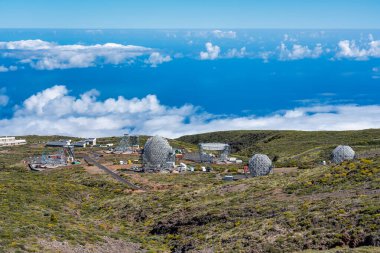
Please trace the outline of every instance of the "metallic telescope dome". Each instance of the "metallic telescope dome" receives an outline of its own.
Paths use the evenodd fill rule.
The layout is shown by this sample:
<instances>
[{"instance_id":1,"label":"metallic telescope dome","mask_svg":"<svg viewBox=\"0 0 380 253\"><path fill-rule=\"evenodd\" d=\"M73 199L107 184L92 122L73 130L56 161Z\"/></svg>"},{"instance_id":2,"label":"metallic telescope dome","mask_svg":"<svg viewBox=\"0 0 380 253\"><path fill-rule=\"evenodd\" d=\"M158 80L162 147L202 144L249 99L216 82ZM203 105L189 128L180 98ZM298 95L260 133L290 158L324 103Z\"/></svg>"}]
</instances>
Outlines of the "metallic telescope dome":
<instances>
[{"instance_id":1,"label":"metallic telescope dome","mask_svg":"<svg viewBox=\"0 0 380 253\"><path fill-rule=\"evenodd\" d=\"M166 163L171 161L172 159L173 154L173 150L166 139L162 137L158 136L154 136L149 138L144 146L143 161L148 167L161 168L166 166Z\"/></svg>"},{"instance_id":2,"label":"metallic telescope dome","mask_svg":"<svg viewBox=\"0 0 380 253\"><path fill-rule=\"evenodd\" d=\"M338 164L343 162L344 161L349 161L354 159L355 157L355 151L349 146L339 145L339 146L335 148L332 152L332 162Z\"/></svg>"},{"instance_id":3,"label":"metallic telescope dome","mask_svg":"<svg viewBox=\"0 0 380 253\"><path fill-rule=\"evenodd\" d=\"M272 163L270 159L267 155L261 154L255 154L249 161L249 169L252 176L264 176L270 174L272 170Z\"/></svg>"}]
</instances>

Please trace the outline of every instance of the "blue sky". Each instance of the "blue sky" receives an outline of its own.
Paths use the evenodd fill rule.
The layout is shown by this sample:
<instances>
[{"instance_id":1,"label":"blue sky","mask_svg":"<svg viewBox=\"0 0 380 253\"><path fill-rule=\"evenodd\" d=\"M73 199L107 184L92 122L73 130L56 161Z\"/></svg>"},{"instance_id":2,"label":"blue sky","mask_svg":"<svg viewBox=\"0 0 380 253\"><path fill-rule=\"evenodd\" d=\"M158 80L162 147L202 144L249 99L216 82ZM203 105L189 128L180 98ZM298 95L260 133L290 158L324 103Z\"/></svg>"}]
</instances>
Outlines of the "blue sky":
<instances>
[{"instance_id":1,"label":"blue sky","mask_svg":"<svg viewBox=\"0 0 380 253\"><path fill-rule=\"evenodd\" d=\"M63 1L41 0L0 0L0 28L7 28L316 28L327 29L342 28L369 29L380 28L380 1L374 0L268 0L263 1L253 0L169 0L141 0L137 1L123 0L67 0Z\"/></svg>"}]
</instances>

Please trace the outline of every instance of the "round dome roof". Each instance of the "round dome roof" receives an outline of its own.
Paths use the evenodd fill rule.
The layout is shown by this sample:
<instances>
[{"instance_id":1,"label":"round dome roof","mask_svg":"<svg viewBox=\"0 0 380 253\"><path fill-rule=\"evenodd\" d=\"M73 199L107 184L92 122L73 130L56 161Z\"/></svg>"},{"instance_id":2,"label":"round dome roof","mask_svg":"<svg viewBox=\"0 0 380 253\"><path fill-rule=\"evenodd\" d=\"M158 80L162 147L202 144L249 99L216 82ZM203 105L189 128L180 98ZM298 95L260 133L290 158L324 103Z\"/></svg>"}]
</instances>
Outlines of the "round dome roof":
<instances>
[{"instance_id":1,"label":"round dome roof","mask_svg":"<svg viewBox=\"0 0 380 253\"><path fill-rule=\"evenodd\" d=\"M355 157L355 152L350 146L346 146L340 145L334 149L332 153L332 162L337 163L343 163L341 162L346 161L353 160Z\"/></svg>"},{"instance_id":2,"label":"round dome roof","mask_svg":"<svg viewBox=\"0 0 380 253\"><path fill-rule=\"evenodd\" d=\"M162 137L158 136L155 136L148 139L144 147L143 160L146 165L154 167L161 167L165 165L170 159L173 153L173 149L172 148L169 144L167 140Z\"/></svg>"},{"instance_id":3,"label":"round dome roof","mask_svg":"<svg viewBox=\"0 0 380 253\"><path fill-rule=\"evenodd\" d=\"M249 168L252 175L253 176L261 176L268 175L272 170L272 163L270 159L267 155L261 154L255 154L249 161Z\"/></svg>"}]
</instances>

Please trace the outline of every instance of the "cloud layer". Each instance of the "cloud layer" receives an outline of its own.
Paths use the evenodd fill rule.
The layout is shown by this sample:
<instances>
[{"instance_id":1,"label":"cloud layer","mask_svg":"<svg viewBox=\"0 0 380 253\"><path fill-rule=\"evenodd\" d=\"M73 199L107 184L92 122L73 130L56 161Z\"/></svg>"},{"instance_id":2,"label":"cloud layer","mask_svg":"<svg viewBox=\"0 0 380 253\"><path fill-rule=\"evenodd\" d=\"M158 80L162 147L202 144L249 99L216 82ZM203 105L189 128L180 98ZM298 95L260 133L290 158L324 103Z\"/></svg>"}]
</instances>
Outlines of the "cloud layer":
<instances>
[{"instance_id":1,"label":"cloud layer","mask_svg":"<svg viewBox=\"0 0 380 253\"><path fill-rule=\"evenodd\" d=\"M135 62L141 62L154 67L174 59L164 51L172 49L164 49L156 50L148 47L110 43L90 45L75 44L63 45L38 39L34 40L25 40L0 42L0 58L6 58L15 61L10 65L0 64L0 73L14 71L21 69L19 65L26 64L35 69L40 70L50 70L76 68L85 68L108 64L114 65L125 64L129 65ZM328 46L320 43L316 43L312 45L303 44L285 34L283 39L277 47L269 48L262 47L258 48L246 41L244 45L237 37L236 32L232 31L226 31L216 30L202 33L213 35L206 37L205 50L201 51L197 48L195 52L185 54L181 51L172 54L184 55L193 59L208 60L239 58L263 59L265 63L271 60L292 61L306 59L315 59L326 56L326 60L335 59L344 59L367 60L371 58L380 58L380 40L374 40L372 35L369 39L361 40L359 44L353 40L342 40ZM225 40L229 40L234 39L239 47L234 48L231 44L226 44ZM212 39L217 39L218 45L213 44ZM223 54L220 45L225 48ZM192 39L190 44L195 44Z\"/></svg>"},{"instance_id":2,"label":"cloud layer","mask_svg":"<svg viewBox=\"0 0 380 253\"><path fill-rule=\"evenodd\" d=\"M153 49L139 46L117 44L115 43L98 44L94 45L82 45L78 44L68 45L58 45L58 44L41 40L22 40L20 41L0 42L0 50L3 51L2 56L9 58L18 59L21 63L28 64L33 68L40 70L52 70L57 69L80 68L92 67L98 64L119 64L132 61L140 56L149 56L148 61L156 61L151 65L156 66L160 63L166 62L170 57L165 57L159 58L160 54L153 52Z\"/></svg>"},{"instance_id":3,"label":"cloud layer","mask_svg":"<svg viewBox=\"0 0 380 253\"><path fill-rule=\"evenodd\" d=\"M65 86L57 85L32 95L16 108L12 118L0 120L0 126L3 134L10 135L41 134L39 135L56 134L75 136L106 136L121 135L127 132L131 133L152 135L157 134L167 137L177 137L182 135L213 131L247 129L283 129L306 130L353 130L380 127L380 105L359 106L355 105L330 105L303 107L287 110L266 116L257 117L253 115L246 117L224 116L214 115L200 111L195 105L184 105L180 107L170 107L161 104L155 95L149 95L140 99L136 98L128 99L121 96L114 98L109 98L103 101L98 100L99 92L95 90L91 90L77 97L71 96Z\"/></svg>"}]
</instances>

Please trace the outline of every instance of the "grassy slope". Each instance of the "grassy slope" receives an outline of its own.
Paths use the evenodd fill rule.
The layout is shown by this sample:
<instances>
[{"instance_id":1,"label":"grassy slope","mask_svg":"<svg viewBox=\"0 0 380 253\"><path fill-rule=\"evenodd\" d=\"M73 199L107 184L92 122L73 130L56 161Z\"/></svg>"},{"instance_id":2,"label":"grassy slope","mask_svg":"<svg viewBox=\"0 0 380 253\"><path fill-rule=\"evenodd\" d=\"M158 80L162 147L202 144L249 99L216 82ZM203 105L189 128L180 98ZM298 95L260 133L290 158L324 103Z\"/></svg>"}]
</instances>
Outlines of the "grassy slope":
<instances>
[{"instance_id":1,"label":"grassy slope","mask_svg":"<svg viewBox=\"0 0 380 253\"><path fill-rule=\"evenodd\" d=\"M129 178L137 183L146 185L149 191L141 193L132 192L125 187L111 180L105 175L90 175L79 169L65 169L44 173L33 173L20 169L13 168L1 170L0 241L0 248L5 250L18 249L42 251L36 239L41 238L49 240L68 241L74 244L94 243L101 240L105 236L140 243L142 247L156 251L192 251L210 248L219 251L235 252L255 249L259 252L290 252L306 249L325 249L346 245L353 247L379 244L380 216L380 198L379 191L380 161L376 161L372 164L366 161L350 163L332 168L316 168L302 171L296 174L276 175L229 183L223 182L212 174L177 175L151 174Z\"/></svg>"},{"instance_id":2,"label":"grassy slope","mask_svg":"<svg viewBox=\"0 0 380 253\"><path fill-rule=\"evenodd\" d=\"M280 162L284 162L288 160L301 160L308 161L323 160L328 160L331 149L341 144L351 145L355 150L359 152L370 149L380 149L380 129L370 129L372 130L352 131L324 131L316 132L294 131L264 131L260 130L244 131L236 131L218 132L180 137L178 140L195 144L202 142L225 142L231 144L233 153L243 156L247 158L258 152L269 154L272 158L276 156Z\"/></svg>"},{"instance_id":3,"label":"grassy slope","mask_svg":"<svg viewBox=\"0 0 380 253\"><path fill-rule=\"evenodd\" d=\"M146 187L147 192L134 192L104 175L89 175L82 168L72 169L64 169L43 173L32 173L13 164L31 151L35 152L38 148L24 147L10 148L11 154L0 154L0 208L0 252L14 250L43 252L38 239L65 241L75 244L95 243L103 240L104 236L138 243L144 248L154 251L195 251L207 249L228 252L248 251L267 252L291 252L309 249L328 249L340 246L360 247L358 246L380 245L380 158L368 159L331 167L315 167L284 175L273 175L234 182L222 182L217 174L149 174L133 176L125 175L131 180ZM363 138L357 137L358 133L349 133L347 139L330 141L335 143L342 142L366 142L365 146L370 146L369 141L377 138L378 130L366 136L367 132L359 133ZM286 155L291 156L303 151L304 147L298 147L290 138L286 136L288 145ZM363 248L352 252L375 252L379 248Z\"/></svg>"}]
</instances>

